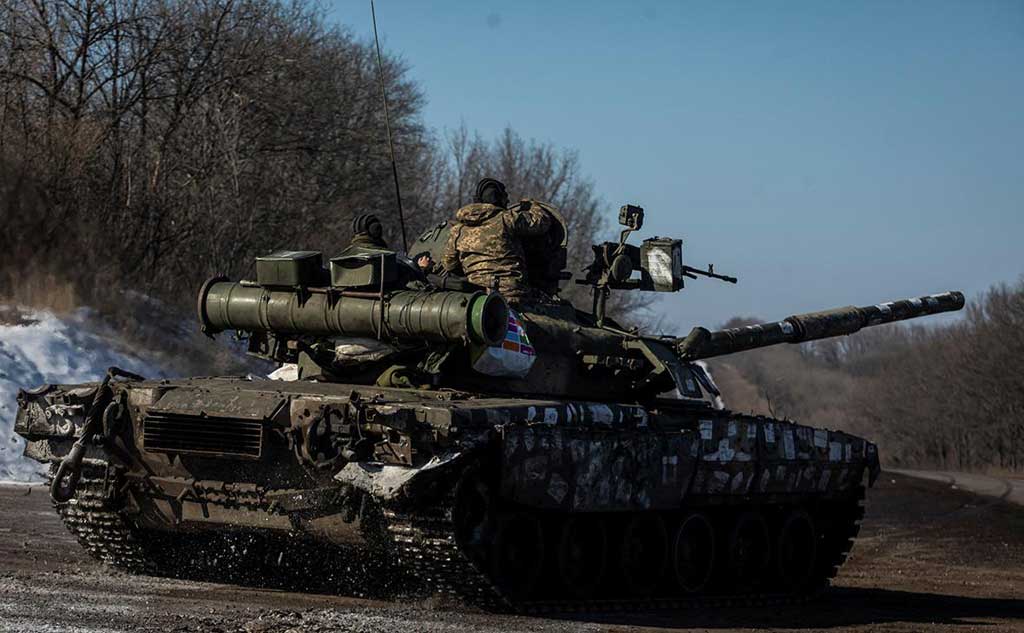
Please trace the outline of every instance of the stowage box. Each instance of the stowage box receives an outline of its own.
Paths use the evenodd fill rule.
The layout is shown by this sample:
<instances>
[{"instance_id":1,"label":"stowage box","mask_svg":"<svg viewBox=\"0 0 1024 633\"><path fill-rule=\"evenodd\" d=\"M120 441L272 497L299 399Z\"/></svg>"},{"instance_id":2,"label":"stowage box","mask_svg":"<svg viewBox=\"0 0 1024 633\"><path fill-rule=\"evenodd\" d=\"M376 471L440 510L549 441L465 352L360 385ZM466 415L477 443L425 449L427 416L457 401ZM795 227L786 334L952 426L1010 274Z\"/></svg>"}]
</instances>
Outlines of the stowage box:
<instances>
[{"instance_id":1,"label":"stowage box","mask_svg":"<svg viewBox=\"0 0 1024 633\"><path fill-rule=\"evenodd\" d=\"M338 288L379 287L382 283L389 283L397 279L398 274L396 258L394 252L384 251L371 252L345 255L330 259L331 286Z\"/></svg>"},{"instance_id":2,"label":"stowage box","mask_svg":"<svg viewBox=\"0 0 1024 633\"><path fill-rule=\"evenodd\" d=\"M679 290L683 287L682 244L681 240L669 238L650 238L642 241L641 250L642 289L663 292L674 292Z\"/></svg>"},{"instance_id":3,"label":"stowage box","mask_svg":"<svg viewBox=\"0 0 1024 633\"><path fill-rule=\"evenodd\" d=\"M256 258L256 268L257 282L263 287L281 287L314 286L321 284L323 276L322 254L317 251L291 251L283 250L274 252L268 255Z\"/></svg>"}]
</instances>

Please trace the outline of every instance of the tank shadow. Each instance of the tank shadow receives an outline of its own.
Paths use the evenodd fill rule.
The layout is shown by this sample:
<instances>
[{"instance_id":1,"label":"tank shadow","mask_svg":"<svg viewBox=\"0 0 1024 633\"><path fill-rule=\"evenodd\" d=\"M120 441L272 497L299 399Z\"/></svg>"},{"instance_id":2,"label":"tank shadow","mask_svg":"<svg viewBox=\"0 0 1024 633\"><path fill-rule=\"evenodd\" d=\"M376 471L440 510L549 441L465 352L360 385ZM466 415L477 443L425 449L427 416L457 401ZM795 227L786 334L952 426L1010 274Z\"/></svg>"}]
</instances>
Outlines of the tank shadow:
<instances>
[{"instance_id":1,"label":"tank shadow","mask_svg":"<svg viewBox=\"0 0 1024 633\"><path fill-rule=\"evenodd\" d=\"M259 588L391 601L429 598L428 590L380 552L320 544L306 540L267 539L258 534L220 534L174 540L174 547L162 547L156 542L150 543L151 550L160 552L162 576ZM588 613L544 614L543 618L613 625L649 626L669 629L700 628L711 630L752 627L815 630L890 623L964 625L986 625L982 620L1001 619L1024 623L1024 599L971 597L876 588L834 587L807 604L781 607L716 607L624 613ZM475 607L464 605L466 611L478 611Z\"/></svg>"},{"instance_id":2,"label":"tank shadow","mask_svg":"<svg viewBox=\"0 0 1024 633\"><path fill-rule=\"evenodd\" d=\"M604 615L581 618L578 614L559 619L583 620L603 624L640 625L673 629L704 628L710 630L749 627L818 630L863 625L874 625L899 622L912 624L985 625L980 619L1004 619L1024 622L1024 599L984 598L902 591L878 588L833 588L821 598L803 606L735 608Z\"/></svg>"}]
</instances>

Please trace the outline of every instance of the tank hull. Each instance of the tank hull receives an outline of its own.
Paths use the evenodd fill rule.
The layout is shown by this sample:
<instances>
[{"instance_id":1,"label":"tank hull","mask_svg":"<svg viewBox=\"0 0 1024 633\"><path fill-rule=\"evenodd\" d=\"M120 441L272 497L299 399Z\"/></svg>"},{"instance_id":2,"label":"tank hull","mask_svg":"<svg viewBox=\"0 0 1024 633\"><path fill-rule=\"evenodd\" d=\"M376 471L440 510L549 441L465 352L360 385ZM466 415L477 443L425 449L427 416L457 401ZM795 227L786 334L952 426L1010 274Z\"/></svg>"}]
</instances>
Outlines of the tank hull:
<instances>
[{"instance_id":1,"label":"tank hull","mask_svg":"<svg viewBox=\"0 0 1024 633\"><path fill-rule=\"evenodd\" d=\"M389 574L418 577L428 589L454 593L490 608L559 608L582 601L670 601L718 598L797 600L821 589L845 558L860 520L864 490L879 472L875 445L848 434L724 411L687 401L661 401L652 407L591 401L489 397L454 391L388 389L361 385L211 378L174 381L111 382L101 438L85 455L86 475L73 501L57 505L67 525L94 556L134 571L166 573L167 557L159 554L197 534L229 532L280 536L333 546L354 547L381 563L398 559ZM28 440L27 455L56 465L87 424L85 413L99 385L49 386L20 394L16 431ZM161 542L158 552L144 544Z\"/></svg>"}]
</instances>

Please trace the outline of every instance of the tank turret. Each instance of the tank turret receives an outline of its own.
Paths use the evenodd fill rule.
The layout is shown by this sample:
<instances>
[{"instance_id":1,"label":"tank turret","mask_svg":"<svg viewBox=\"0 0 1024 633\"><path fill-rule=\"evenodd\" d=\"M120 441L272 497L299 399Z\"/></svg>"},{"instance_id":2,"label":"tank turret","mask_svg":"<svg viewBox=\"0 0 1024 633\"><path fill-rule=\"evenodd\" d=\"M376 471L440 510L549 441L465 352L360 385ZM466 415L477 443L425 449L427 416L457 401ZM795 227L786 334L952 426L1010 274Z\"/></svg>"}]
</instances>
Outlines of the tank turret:
<instances>
[{"instance_id":1,"label":"tank turret","mask_svg":"<svg viewBox=\"0 0 1024 633\"><path fill-rule=\"evenodd\" d=\"M687 280L703 276L736 284L737 278L683 264L683 240L660 237L645 239L639 247L627 243L627 238L643 226L644 210L636 205L624 205L618 217L624 228L618 241L593 245L594 259L576 283L593 288L593 307L589 313L557 300L516 305L517 317L535 352L527 370L515 376L486 373L476 361L483 348L503 345L509 325L509 307L500 296L450 277L424 277L414 265L396 252L374 249L349 249L323 266L319 252L283 251L256 260L256 281L209 280L200 291L197 312L207 334L230 330L248 333L250 353L277 362L298 364L300 377L362 383L423 385L489 393L643 402L675 393L707 405L717 401L716 388L694 361L784 343L798 343L854 333L865 327L958 310L964 306L964 296L956 291L861 307L852 306L792 316L777 322L714 331L697 326L685 337L653 336L626 329L607 316L605 306L612 291L679 292ZM448 228L442 225L424 234L414 247L427 252L444 241Z\"/></svg>"}]
</instances>

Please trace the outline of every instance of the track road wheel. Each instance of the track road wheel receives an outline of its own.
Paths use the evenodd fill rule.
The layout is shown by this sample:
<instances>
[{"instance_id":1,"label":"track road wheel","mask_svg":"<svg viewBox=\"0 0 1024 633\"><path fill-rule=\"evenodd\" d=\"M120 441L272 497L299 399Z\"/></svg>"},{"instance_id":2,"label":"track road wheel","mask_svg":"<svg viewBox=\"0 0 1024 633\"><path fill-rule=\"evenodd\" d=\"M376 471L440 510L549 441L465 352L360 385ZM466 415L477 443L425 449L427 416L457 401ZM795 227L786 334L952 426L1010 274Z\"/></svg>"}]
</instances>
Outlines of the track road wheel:
<instances>
[{"instance_id":1,"label":"track road wheel","mask_svg":"<svg viewBox=\"0 0 1024 633\"><path fill-rule=\"evenodd\" d=\"M782 587L794 593L799 593L809 588L816 568L818 534L812 517L804 510L793 510L786 515L781 523L777 541L777 570Z\"/></svg>"},{"instance_id":2,"label":"track road wheel","mask_svg":"<svg viewBox=\"0 0 1024 633\"><path fill-rule=\"evenodd\" d=\"M619 555L622 573L628 591L635 596L650 596L659 585L667 567L669 547L667 532L662 518L656 514L638 514L629 519L624 527Z\"/></svg>"},{"instance_id":3,"label":"track road wheel","mask_svg":"<svg viewBox=\"0 0 1024 633\"><path fill-rule=\"evenodd\" d=\"M702 592L711 579L715 564L717 543L714 529L709 518L704 513L691 513L683 518L674 535L672 546L672 558L673 570L680 589L687 594Z\"/></svg>"},{"instance_id":4,"label":"track road wheel","mask_svg":"<svg viewBox=\"0 0 1024 633\"><path fill-rule=\"evenodd\" d=\"M537 518L525 512L518 512L499 517L491 551L492 570L495 583L512 598L519 599L528 598L536 587L544 566L545 551L543 530Z\"/></svg>"},{"instance_id":5,"label":"track road wheel","mask_svg":"<svg viewBox=\"0 0 1024 633\"><path fill-rule=\"evenodd\" d=\"M559 542L558 565L559 576L563 586L569 594L577 598L587 598L593 596L603 581L607 565L607 529L604 520L597 517L574 516L567 519L562 527Z\"/></svg>"},{"instance_id":6,"label":"track road wheel","mask_svg":"<svg viewBox=\"0 0 1024 633\"><path fill-rule=\"evenodd\" d=\"M730 533L727 552L729 579L735 588L740 591L750 591L761 585L765 578L771 558L769 533L767 523L759 512L743 512L737 518Z\"/></svg>"}]
</instances>

